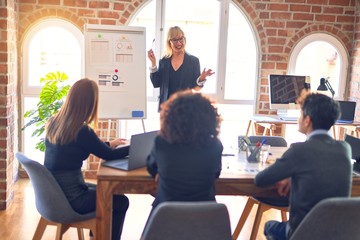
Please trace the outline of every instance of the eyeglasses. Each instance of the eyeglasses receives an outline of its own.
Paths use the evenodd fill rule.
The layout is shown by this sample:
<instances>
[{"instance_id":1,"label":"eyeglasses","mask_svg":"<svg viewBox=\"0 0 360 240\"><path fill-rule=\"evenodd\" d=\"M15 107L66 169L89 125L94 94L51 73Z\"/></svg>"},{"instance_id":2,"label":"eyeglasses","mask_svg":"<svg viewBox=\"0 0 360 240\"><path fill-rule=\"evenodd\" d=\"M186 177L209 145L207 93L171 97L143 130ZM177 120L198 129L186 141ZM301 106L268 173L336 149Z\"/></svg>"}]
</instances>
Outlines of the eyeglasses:
<instances>
[{"instance_id":1,"label":"eyeglasses","mask_svg":"<svg viewBox=\"0 0 360 240\"><path fill-rule=\"evenodd\" d=\"M185 37L182 37L178 38L173 38L169 40L174 44L178 42L183 43L185 42Z\"/></svg>"}]
</instances>

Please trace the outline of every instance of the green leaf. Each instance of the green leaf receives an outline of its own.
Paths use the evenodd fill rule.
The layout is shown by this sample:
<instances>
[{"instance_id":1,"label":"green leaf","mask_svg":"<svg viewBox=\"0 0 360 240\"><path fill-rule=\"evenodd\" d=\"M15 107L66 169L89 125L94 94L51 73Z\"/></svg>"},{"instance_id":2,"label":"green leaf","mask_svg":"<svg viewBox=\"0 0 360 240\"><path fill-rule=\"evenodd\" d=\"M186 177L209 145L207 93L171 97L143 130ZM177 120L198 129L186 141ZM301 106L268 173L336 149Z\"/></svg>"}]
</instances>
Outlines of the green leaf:
<instances>
[{"instance_id":1,"label":"green leaf","mask_svg":"<svg viewBox=\"0 0 360 240\"><path fill-rule=\"evenodd\" d=\"M70 89L70 85L64 85L64 82L68 80L68 77L66 73L58 71L47 73L44 77L40 78L40 82L45 83L41 91L39 96L40 100L37 104L37 109L30 110L24 113L24 118L30 118L30 121L24 125L23 130L30 126L34 125L36 128L32 134L33 137L37 137L42 136L45 130L45 126L48 120L55 114L56 114L61 107L63 103L64 99L67 95ZM41 151L45 151L45 146L43 138L36 145L36 149Z\"/></svg>"}]
</instances>

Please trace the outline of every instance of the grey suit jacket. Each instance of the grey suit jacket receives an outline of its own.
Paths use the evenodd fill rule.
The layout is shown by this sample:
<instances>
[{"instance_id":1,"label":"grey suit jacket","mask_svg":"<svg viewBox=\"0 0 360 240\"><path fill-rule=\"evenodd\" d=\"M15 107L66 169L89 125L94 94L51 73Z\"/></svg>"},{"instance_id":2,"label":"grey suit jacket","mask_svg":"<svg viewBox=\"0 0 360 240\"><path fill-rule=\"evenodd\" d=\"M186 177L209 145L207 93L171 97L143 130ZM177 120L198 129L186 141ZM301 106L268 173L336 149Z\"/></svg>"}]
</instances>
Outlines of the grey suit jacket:
<instances>
[{"instance_id":1,"label":"grey suit jacket","mask_svg":"<svg viewBox=\"0 0 360 240\"><path fill-rule=\"evenodd\" d=\"M313 136L305 142L296 143L292 144L288 150L274 164L257 174L255 181L256 185L262 187L270 186L283 179L287 178L291 178L290 204L290 216L289 220L290 226L290 234L300 223L305 216L310 210L314 206L322 199L333 197L345 197L350 195L351 191L352 176L351 151L349 144L343 141L337 141L328 135L324 134L319 134Z\"/></svg>"}]
</instances>

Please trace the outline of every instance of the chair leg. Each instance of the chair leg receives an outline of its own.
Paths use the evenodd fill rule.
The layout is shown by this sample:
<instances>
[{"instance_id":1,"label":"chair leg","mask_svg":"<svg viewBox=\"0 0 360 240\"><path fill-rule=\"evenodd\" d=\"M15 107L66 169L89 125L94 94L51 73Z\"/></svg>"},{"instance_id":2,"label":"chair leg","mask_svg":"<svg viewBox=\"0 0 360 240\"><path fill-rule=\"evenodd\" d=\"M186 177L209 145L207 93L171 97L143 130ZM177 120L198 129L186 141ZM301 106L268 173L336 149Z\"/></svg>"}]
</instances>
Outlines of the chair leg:
<instances>
[{"instance_id":1,"label":"chair leg","mask_svg":"<svg viewBox=\"0 0 360 240\"><path fill-rule=\"evenodd\" d=\"M77 228L78 240L84 240L84 233L82 228L79 227Z\"/></svg>"},{"instance_id":2,"label":"chair leg","mask_svg":"<svg viewBox=\"0 0 360 240\"><path fill-rule=\"evenodd\" d=\"M41 216L35 232L33 238L33 240L41 240L41 239L46 228L48 224L48 221L42 217Z\"/></svg>"},{"instance_id":3,"label":"chair leg","mask_svg":"<svg viewBox=\"0 0 360 240\"><path fill-rule=\"evenodd\" d=\"M250 240L256 240L257 235L258 231L261 221L263 213L269 209L269 207L267 205L260 203L259 202L257 211L256 213L254 222L251 233Z\"/></svg>"},{"instance_id":4,"label":"chair leg","mask_svg":"<svg viewBox=\"0 0 360 240\"><path fill-rule=\"evenodd\" d=\"M238 237L249 215L251 211L254 204L258 204L258 202L254 199L250 197L249 197L246 204L244 209L240 217L237 225L233 233L232 238L234 240L236 240Z\"/></svg>"},{"instance_id":5,"label":"chair leg","mask_svg":"<svg viewBox=\"0 0 360 240\"><path fill-rule=\"evenodd\" d=\"M286 222L288 220L287 216L287 212L283 210L279 210L281 211L281 217L283 222Z\"/></svg>"},{"instance_id":6,"label":"chair leg","mask_svg":"<svg viewBox=\"0 0 360 240\"><path fill-rule=\"evenodd\" d=\"M93 240L96 240L96 221L93 221L93 222L90 227L91 232L92 230L93 236Z\"/></svg>"},{"instance_id":7,"label":"chair leg","mask_svg":"<svg viewBox=\"0 0 360 240\"><path fill-rule=\"evenodd\" d=\"M65 232L70 228L70 225L66 224L56 224L57 229L56 234L56 240L62 240L62 237Z\"/></svg>"}]
</instances>

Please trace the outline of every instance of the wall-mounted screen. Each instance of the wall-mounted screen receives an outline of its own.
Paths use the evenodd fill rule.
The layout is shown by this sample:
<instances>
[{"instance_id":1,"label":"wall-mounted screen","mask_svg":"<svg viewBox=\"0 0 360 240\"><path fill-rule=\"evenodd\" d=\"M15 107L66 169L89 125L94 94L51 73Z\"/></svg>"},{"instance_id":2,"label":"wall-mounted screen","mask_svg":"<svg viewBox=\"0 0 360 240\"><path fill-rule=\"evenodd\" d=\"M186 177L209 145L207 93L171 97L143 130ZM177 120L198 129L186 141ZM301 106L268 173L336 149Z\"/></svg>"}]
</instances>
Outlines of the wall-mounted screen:
<instances>
[{"instance_id":1,"label":"wall-mounted screen","mask_svg":"<svg viewBox=\"0 0 360 240\"><path fill-rule=\"evenodd\" d=\"M310 89L310 78L306 76L286 75L274 75L270 74L268 77L269 82L270 96L270 109L278 110L281 109L297 109L296 101L301 91L305 88Z\"/></svg>"}]
</instances>

